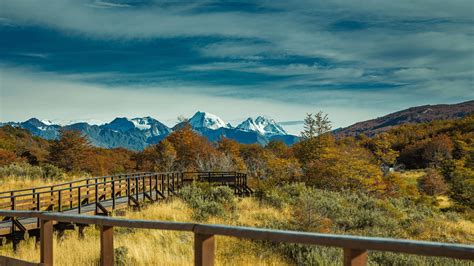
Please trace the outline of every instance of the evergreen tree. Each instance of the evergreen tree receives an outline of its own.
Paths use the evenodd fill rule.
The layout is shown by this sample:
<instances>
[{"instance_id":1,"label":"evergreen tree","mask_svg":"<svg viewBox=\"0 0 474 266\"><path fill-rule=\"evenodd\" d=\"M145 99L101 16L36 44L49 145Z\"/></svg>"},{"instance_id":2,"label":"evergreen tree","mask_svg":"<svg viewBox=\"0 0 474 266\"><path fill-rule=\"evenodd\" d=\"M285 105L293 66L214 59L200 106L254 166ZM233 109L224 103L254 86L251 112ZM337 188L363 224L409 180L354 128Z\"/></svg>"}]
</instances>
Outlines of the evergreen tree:
<instances>
[{"instance_id":1,"label":"evergreen tree","mask_svg":"<svg viewBox=\"0 0 474 266\"><path fill-rule=\"evenodd\" d=\"M330 132L332 127L331 122L326 114L321 111L316 114L308 114L304 121L304 129L301 134L302 140L296 148L296 151L298 158L303 165L307 163L320 158L324 148L329 146L333 142L333 138Z\"/></svg>"}]
</instances>

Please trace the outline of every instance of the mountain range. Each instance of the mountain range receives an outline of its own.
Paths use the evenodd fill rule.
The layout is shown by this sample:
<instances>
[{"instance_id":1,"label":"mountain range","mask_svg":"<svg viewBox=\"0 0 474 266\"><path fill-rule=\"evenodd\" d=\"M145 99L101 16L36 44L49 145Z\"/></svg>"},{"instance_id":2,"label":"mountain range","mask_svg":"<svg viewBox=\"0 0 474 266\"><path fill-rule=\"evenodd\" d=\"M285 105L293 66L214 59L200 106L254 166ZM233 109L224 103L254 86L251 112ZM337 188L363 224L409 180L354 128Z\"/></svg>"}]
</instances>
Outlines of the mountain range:
<instances>
[{"instance_id":1,"label":"mountain range","mask_svg":"<svg viewBox=\"0 0 474 266\"><path fill-rule=\"evenodd\" d=\"M334 132L338 137L349 136L356 136L362 133L370 137L382 132L386 131L396 126L404 124L412 124L430 122L434 120L457 119L468 115L474 112L474 100L455 104L448 104L428 105L413 107L383 116L378 118L357 123L345 128L336 129Z\"/></svg>"},{"instance_id":2,"label":"mountain range","mask_svg":"<svg viewBox=\"0 0 474 266\"><path fill-rule=\"evenodd\" d=\"M14 122L0 123L0 126L9 125L26 129L34 135L47 139L56 139L60 136L60 129L75 130L82 132L90 141L93 145L106 148L114 148L121 147L133 150L143 150L146 146L157 143L175 130L177 130L184 122L178 124L171 128L151 117L147 117L128 119L130 118L116 118L109 123L101 125L92 125L85 122L80 122L62 126L51 122L47 120L40 120L35 117L23 122ZM273 140L280 140L290 145L298 141L299 137L288 134L282 126L270 118L262 116L255 118L249 118L235 127L225 122L217 116L206 112L202 112L198 111L190 118L187 121L196 132L206 137L211 141L216 141L223 137L233 139L241 143L249 144L256 143L264 145Z\"/></svg>"},{"instance_id":3,"label":"mountain range","mask_svg":"<svg viewBox=\"0 0 474 266\"><path fill-rule=\"evenodd\" d=\"M121 147L133 150L142 150L149 145L157 143L174 131L182 127L184 121L171 128L151 117L143 117L141 118L116 118L108 123L100 125L92 125L86 122L79 122L62 126L47 120L41 120L33 118L23 122L14 122L0 123L0 126L9 125L26 129L34 135L47 139L58 139L61 129L77 130L85 134L93 145L106 148L114 148ZM229 138L245 144L251 144L255 143L264 145L273 140L278 140L290 145L298 141L299 137L287 133L282 126L269 117L261 116L255 118L249 118L234 127L217 116L206 112L197 111L191 118L187 119L193 130L206 137L211 141L216 141L223 137ZM474 100L457 104L427 105L409 108L374 119L356 123L348 127L336 129L332 132L338 137L356 136L362 133L370 137L402 124L422 123L437 120L462 118L474 112Z\"/></svg>"}]
</instances>

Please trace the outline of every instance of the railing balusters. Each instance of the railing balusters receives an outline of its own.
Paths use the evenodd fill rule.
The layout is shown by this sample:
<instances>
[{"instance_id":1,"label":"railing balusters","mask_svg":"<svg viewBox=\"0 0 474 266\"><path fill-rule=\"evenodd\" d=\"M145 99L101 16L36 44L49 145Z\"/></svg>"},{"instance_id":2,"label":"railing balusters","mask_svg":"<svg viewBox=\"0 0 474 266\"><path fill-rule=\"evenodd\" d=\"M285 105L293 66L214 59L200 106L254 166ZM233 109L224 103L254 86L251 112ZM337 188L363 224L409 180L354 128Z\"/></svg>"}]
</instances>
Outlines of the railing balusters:
<instances>
[{"instance_id":1,"label":"railing balusters","mask_svg":"<svg viewBox=\"0 0 474 266\"><path fill-rule=\"evenodd\" d=\"M130 177L127 177L127 189L126 193L127 195L128 205L130 205L130 200L131 202L130 197L131 197L130 193L131 189L130 184L131 186Z\"/></svg>"},{"instance_id":2,"label":"railing balusters","mask_svg":"<svg viewBox=\"0 0 474 266\"><path fill-rule=\"evenodd\" d=\"M61 192L63 191L59 190L58 193L58 211L61 212L62 210L62 199L61 194L62 194Z\"/></svg>"},{"instance_id":3,"label":"railing balusters","mask_svg":"<svg viewBox=\"0 0 474 266\"><path fill-rule=\"evenodd\" d=\"M98 185L96 180L95 189L95 214L98 214L98 204L99 200L98 193Z\"/></svg>"},{"instance_id":4,"label":"railing balusters","mask_svg":"<svg viewBox=\"0 0 474 266\"><path fill-rule=\"evenodd\" d=\"M111 189L112 193L112 209L115 209L116 205L115 194L115 182L116 181L112 180L112 191Z\"/></svg>"},{"instance_id":5,"label":"railing balusters","mask_svg":"<svg viewBox=\"0 0 474 266\"><path fill-rule=\"evenodd\" d=\"M139 179L138 174L135 178L135 198L138 202L139 200Z\"/></svg>"},{"instance_id":6,"label":"railing balusters","mask_svg":"<svg viewBox=\"0 0 474 266\"><path fill-rule=\"evenodd\" d=\"M70 183L69 186L70 187L69 192L70 198L69 196L70 202L70 209L74 208L73 207L73 203L74 199L73 201L72 188L72 183Z\"/></svg>"},{"instance_id":7,"label":"railing balusters","mask_svg":"<svg viewBox=\"0 0 474 266\"><path fill-rule=\"evenodd\" d=\"M14 210L16 209L15 203L15 199L14 192L11 192L11 209Z\"/></svg>"},{"instance_id":8,"label":"railing balusters","mask_svg":"<svg viewBox=\"0 0 474 266\"><path fill-rule=\"evenodd\" d=\"M81 187L78 187L78 212L80 215L81 211L82 204L81 193Z\"/></svg>"}]
</instances>

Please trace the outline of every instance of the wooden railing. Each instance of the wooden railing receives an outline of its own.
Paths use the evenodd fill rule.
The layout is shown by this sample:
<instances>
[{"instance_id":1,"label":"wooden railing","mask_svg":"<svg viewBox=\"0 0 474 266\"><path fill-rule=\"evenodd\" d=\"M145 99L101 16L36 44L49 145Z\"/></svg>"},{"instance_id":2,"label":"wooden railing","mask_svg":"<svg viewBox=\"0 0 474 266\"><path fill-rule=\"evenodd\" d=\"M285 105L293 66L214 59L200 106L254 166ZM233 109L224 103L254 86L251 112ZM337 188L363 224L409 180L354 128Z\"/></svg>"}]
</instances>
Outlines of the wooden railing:
<instances>
[{"instance_id":1,"label":"wooden railing","mask_svg":"<svg viewBox=\"0 0 474 266\"><path fill-rule=\"evenodd\" d=\"M247 185L247 177L245 173L229 172L170 172L168 173L134 173L83 179L54 185L0 192L0 209L13 210L62 211L70 209L77 209L81 214L81 207L86 204L97 203L100 209L100 201L111 200L114 208L116 198L127 197L132 201L138 201L139 197L146 197L150 199L154 195L155 199L164 198L168 195L174 194L186 183L194 181L200 181L212 183L220 183L232 186L236 194L242 195L246 193L251 193L251 189Z\"/></svg>"},{"instance_id":2,"label":"wooden railing","mask_svg":"<svg viewBox=\"0 0 474 266\"><path fill-rule=\"evenodd\" d=\"M194 232L194 259L195 265L214 265L215 255L215 240L214 236L219 235L255 240L316 245L342 248L344 256L344 265L366 265L368 257L368 250L382 251L453 258L470 260L474 260L474 246L468 245L406 240L327 234L311 233L291 231L273 230L244 227L190 223L156 221L144 220L134 220L97 216L75 215L60 213L29 211L0 211L0 216L10 218L31 217L40 219L40 264L35 265L53 265L53 224L56 222L82 224L97 225L100 229L100 265L114 265L113 227L119 227L183 231ZM6 261L10 260L16 263L22 263L15 259L3 257ZM17 265L34 265L31 263L25 262Z\"/></svg>"}]
</instances>

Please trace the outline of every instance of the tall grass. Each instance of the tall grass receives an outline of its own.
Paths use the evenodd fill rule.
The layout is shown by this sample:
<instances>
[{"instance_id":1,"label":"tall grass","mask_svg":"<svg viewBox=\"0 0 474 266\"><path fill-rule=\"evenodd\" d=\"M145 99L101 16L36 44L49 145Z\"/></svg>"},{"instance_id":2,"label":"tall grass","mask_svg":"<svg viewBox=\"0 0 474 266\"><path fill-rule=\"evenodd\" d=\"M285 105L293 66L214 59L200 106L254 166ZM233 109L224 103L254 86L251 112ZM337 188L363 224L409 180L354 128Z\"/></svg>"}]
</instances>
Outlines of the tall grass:
<instances>
[{"instance_id":1,"label":"tall grass","mask_svg":"<svg viewBox=\"0 0 474 266\"><path fill-rule=\"evenodd\" d=\"M193 265L194 254L193 247L194 238L192 233L157 230L122 228L115 228L114 237L114 243L116 251L120 250L120 261L124 265ZM262 245L255 242L226 237L216 237L216 265L288 265L288 261L284 257L269 250L262 249ZM98 229L93 227L87 227L85 231L85 239L79 239L76 232L68 230L61 239L54 237L54 256L56 265L96 265L99 260L99 236ZM182 200L177 199L151 205L139 212L128 211L125 218L138 219L174 221L192 221L193 212ZM11 244L0 248L0 255L4 255L37 262L39 261L39 247L35 246L34 238L20 244L15 254L12 249ZM251 215L243 219L255 224L259 223ZM249 199L245 199L240 207L244 209L248 204ZM211 221L217 223L226 223L226 221L215 218Z\"/></svg>"}]
</instances>

